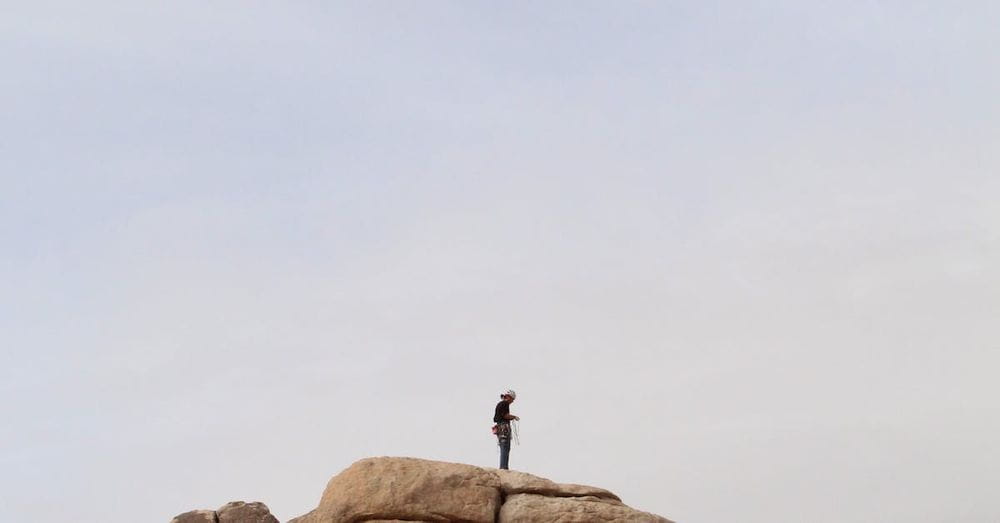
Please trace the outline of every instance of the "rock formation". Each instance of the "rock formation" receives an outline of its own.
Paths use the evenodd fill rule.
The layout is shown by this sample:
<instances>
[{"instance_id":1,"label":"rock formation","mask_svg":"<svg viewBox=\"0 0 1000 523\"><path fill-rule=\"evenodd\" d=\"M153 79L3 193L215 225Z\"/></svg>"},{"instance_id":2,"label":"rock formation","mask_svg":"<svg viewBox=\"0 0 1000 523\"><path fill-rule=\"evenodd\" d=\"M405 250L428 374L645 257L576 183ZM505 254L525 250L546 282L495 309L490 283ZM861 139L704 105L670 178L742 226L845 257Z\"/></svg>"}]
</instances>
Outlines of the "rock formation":
<instances>
[{"instance_id":1,"label":"rock formation","mask_svg":"<svg viewBox=\"0 0 1000 523\"><path fill-rule=\"evenodd\" d=\"M528 473L409 458L364 458L329 480L317 508L287 523L341 523L438 522L455 521L473 523L549 523L631 522L642 523L672 523L665 518L628 507L614 494L604 489L581 485L557 483ZM215 511L191 511L178 516L170 523L278 523L264 504L233 502Z\"/></svg>"},{"instance_id":2,"label":"rock formation","mask_svg":"<svg viewBox=\"0 0 1000 523\"><path fill-rule=\"evenodd\" d=\"M217 510L195 510L181 514L172 519L171 523L279 523L276 517L271 514L267 506L259 502L246 503L241 501L234 501L224 505Z\"/></svg>"}]
</instances>

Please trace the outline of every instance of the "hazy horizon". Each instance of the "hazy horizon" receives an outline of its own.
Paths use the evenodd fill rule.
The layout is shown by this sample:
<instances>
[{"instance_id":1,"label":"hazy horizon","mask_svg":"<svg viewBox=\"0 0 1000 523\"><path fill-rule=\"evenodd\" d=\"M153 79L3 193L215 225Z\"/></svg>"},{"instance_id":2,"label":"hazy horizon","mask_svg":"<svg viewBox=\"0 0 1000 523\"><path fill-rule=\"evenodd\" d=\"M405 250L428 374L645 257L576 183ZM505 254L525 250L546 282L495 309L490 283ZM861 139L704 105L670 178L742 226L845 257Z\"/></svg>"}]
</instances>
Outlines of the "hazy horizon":
<instances>
[{"instance_id":1,"label":"hazy horizon","mask_svg":"<svg viewBox=\"0 0 1000 523\"><path fill-rule=\"evenodd\" d=\"M501 389L517 389L522 444L512 449L511 467L558 481L604 486L634 507L684 522L995 523L1000 516L999 449L1000 171L1000 8L993 2L560 2L497 4L481 2L161 2L135 3L9 2L0 17L3 111L0 127L0 323L3 385L0 519L7 521L167 521L179 512L240 500L265 502L282 522L313 509L329 477L363 456L396 455L497 466L489 419Z\"/></svg>"}]
</instances>

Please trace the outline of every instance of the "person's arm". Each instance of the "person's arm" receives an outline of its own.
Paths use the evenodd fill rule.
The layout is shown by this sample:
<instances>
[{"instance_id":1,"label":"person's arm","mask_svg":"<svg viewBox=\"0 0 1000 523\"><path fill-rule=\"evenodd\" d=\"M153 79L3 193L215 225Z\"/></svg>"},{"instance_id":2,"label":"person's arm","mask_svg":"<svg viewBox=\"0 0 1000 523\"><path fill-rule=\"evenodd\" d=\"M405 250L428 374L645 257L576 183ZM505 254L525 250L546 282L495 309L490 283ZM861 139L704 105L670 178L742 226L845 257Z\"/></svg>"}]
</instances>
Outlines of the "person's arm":
<instances>
[{"instance_id":1,"label":"person's arm","mask_svg":"<svg viewBox=\"0 0 1000 523\"><path fill-rule=\"evenodd\" d=\"M505 419L510 420L519 420L519 417L508 413L509 414L505 414Z\"/></svg>"}]
</instances>

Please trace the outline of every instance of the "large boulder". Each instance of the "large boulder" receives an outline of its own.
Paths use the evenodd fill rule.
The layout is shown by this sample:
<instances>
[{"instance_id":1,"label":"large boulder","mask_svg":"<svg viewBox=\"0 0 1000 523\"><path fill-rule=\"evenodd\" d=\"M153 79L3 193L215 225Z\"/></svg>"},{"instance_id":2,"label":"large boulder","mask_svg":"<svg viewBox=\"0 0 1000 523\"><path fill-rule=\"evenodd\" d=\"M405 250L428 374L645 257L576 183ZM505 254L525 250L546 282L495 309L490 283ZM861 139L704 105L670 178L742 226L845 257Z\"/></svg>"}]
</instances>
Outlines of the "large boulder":
<instances>
[{"instance_id":1,"label":"large boulder","mask_svg":"<svg viewBox=\"0 0 1000 523\"><path fill-rule=\"evenodd\" d=\"M293 521L297 523L348 523L383 520L428 521L461 521L473 523L493 523L501 503L500 479L495 473L475 466L407 458L369 458L357 462L330 480L315 511Z\"/></svg>"},{"instance_id":2,"label":"large boulder","mask_svg":"<svg viewBox=\"0 0 1000 523\"><path fill-rule=\"evenodd\" d=\"M472 523L584 523L597 522L672 523L665 518L628 507L614 493L602 488L573 484L563 484L522 472L484 468L468 465L408 458L363 458L329 480L317 508L287 523L431 523L449 521ZM279 523L264 503L239 501L226 504L215 511L205 510L187 512L174 518L171 523Z\"/></svg>"},{"instance_id":3,"label":"large boulder","mask_svg":"<svg viewBox=\"0 0 1000 523\"><path fill-rule=\"evenodd\" d=\"M535 494L515 494L508 497L502 505L497 521L501 523L582 523L613 522L654 523L672 523L662 517L627 507L618 500L593 496L569 497L554 497Z\"/></svg>"}]
</instances>

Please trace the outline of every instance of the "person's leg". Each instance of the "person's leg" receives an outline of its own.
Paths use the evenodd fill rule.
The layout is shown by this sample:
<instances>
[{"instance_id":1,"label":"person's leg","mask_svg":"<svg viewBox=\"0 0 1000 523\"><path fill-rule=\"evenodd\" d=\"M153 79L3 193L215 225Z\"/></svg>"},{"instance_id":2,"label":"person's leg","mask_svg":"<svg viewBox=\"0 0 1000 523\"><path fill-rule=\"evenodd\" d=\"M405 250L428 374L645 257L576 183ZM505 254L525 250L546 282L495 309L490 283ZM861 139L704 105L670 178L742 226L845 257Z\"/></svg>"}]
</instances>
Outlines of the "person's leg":
<instances>
[{"instance_id":1,"label":"person's leg","mask_svg":"<svg viewBox=\"0 0 1000 523\"><path fill-rule=\"evenodd\" d=\"M509 456L510 450L510 439L500 439L499 443L500 445L500 469L508 469Z\"/></svg>"}]
</instances>

